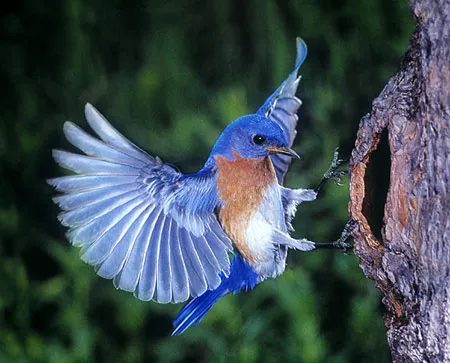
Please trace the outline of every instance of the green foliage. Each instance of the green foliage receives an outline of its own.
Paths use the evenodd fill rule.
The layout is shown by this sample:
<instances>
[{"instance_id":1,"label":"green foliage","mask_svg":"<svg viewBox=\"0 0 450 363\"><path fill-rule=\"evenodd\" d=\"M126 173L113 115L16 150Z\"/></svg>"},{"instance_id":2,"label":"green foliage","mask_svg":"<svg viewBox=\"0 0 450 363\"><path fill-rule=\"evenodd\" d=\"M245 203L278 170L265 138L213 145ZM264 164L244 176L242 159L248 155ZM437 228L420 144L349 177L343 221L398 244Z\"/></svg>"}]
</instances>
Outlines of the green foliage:
<instances>
[{"instance_id":1,"label":"green foliage","mask_svg":"<svg viewBox=\"0 0 450 363\"><path fill-rule=\"evenodd\" d=\"M370 109L370 103L396 69L413 27L406 1L247 1L169 2L76 0L54 1L26 1L24 7L11 8L3 14L0 24L2 36L2 113L0 117L0 362L62 362L213 361L266 362L281 361L316 362L389 362L380 299L371 281L365 280L355 256L332 252L290 253L288 268L283 276L260 285L251 293L227 296L214 307L201 324L177 338L170 337L171 323L180 306L139 302L130 294L115 290L110 281L104 281L78 259L78 250L69 246L56 219L57 209L50 200L54 193L44 180L62 173L51 159L51 148L68 148L60 130L66 118L86 125L82 115L84 102L92 102L128 137L152 153L178 165L184 171L194 171L202 165L214 140L229 121L258 107L291 70L295 55L295 37L301 35L309 45L309 55L300 73L304 76L298 92L304 103L300 111L299 133L295 148L304 158L294 163L287 181L289 186L313 187L327 168L335 147L341 145L345 153L350 151L360 117ZM300 207L295 221L296 235L319 241L336 240L347 218L348 184L341 187L329 184L318 201Z\"/></svg>"}]
</instances>

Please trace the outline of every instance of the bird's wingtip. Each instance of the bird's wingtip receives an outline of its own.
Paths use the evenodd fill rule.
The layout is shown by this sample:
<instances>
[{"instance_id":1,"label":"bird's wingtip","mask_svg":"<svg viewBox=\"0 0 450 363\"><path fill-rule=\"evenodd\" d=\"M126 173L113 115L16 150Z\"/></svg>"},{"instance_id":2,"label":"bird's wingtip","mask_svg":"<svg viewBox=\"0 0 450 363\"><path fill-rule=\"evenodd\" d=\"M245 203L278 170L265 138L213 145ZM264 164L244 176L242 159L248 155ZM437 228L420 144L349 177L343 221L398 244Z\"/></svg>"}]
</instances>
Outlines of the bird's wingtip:
<instances>
[{"instance_id":1,"label":"bird's wingtip","mask_svg":"<svg viewBox=\"0 0 450 363\"><path fill-rule=\"evenodd\" d=\"M46 183L51 186L54 187L56 186L56 178L48 178L47 180L46 178Z\"/></svg>"},{"instance_id":2,"label":"bird's wingtip","mask_svg":"<svg viewBox=\"0 0 450 363\"><path fill-rule=\"evenodd\" d=\"M85 107L84 109L86 118L87 118L92 114L98 113L97 109L90 103L88 102L86 102Z\"/></svg>"},{"instance_id":3,"label":"bird's wingtip","mask_svg":"<svg viewBox=\"0 0 450 363\"><path fill-rule=\"evenodd\" d=\"M305 42L302 38L298 37L296 39L297 55L296 64L298 68L301 65L305 59L307 55L307 46Z\"/></svg>"},{"instance_id":4,"label":"bird's wingtip","mask_svg":"<svg viewBox=\"0 0 450 363\"><path fill-rule=\"evenodd\" d=\"M70 121L65 121L63 125L63 132L67 139L73 131L74 130L79 129L79 127L77 125Z\"/></svg>"}]
</instances>

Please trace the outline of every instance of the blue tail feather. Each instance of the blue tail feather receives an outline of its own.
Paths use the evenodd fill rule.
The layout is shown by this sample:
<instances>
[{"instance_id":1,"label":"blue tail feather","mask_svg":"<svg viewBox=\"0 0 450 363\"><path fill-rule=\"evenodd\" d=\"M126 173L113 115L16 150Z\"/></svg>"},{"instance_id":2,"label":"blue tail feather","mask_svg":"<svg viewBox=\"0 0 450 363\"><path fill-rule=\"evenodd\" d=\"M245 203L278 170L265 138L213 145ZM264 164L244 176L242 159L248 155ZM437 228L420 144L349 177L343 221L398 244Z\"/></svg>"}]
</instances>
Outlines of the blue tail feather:
<instances>
[{"instance_id":1,"label":"blue tail feather","mask_svg":"<svg viewBox=\"0 0 450 363\"><path fill-rule=\"evenodd\" d=\"M221 276L221 284L214 290L210 290L199 296L191 300L179 313L173 323L175 328L172 334L173 336L181 334L192 325L196 326L217 301L224 296L231 292L234 294L242 290L246 291L253 288L259 281L259 276L243 258L243 257L236 253L231 263L230 270L230 275L227 277Z\"/></svg>"}]
</instances>

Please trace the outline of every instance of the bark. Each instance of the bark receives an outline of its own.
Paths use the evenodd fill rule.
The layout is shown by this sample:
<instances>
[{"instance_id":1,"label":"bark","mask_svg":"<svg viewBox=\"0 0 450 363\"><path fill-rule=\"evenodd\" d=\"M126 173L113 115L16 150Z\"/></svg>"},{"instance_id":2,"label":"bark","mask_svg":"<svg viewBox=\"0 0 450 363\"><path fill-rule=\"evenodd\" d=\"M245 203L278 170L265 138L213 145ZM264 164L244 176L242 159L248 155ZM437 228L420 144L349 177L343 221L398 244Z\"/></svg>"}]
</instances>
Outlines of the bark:
<instances>
[{"instance_id":1,"label":"bark","mask_svg":"<svg viewBox=\"0 0 450 363\"><path fill-rule=\"evenodd\" d=\"M381 290L387 312L385 319L388 340L394 362L450 362L450 136L450 0L411 0L411 9L417 20L417 25L397 74L391 78L379 96L374 100L371 112L362 118L350 164L351 169L349 210L352 218L358 223L353 233L355 241L355 253L360 257L360 265L366 276L374 280L377 288ZM390 163L387 194L383 190L382 173L387 164L385 159L382 163L374 162L383 133L387 133L388 152ZM385 210L381 221L372 212L380 202Z\"/></svg>"}]
</instances>

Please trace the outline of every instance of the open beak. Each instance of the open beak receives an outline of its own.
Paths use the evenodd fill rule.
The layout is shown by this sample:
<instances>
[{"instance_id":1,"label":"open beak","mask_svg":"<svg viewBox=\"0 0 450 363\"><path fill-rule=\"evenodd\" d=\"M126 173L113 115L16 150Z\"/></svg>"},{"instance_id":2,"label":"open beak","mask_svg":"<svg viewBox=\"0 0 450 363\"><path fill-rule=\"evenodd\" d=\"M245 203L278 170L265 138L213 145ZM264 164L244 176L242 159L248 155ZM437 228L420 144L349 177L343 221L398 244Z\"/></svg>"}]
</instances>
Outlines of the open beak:
<instances>
[{"instance_id":1,"label":"open beak","mask_svg":"<svg viewBox=\"0 0 450 363\"><path fill-rule=\"evenodd\" d=\"M270 153L278 153L286 155L300 159L300 157L295 151L290 148L281 146L282 147L270 147L266 148L268 149Z\"/></svg>"}]
</instances>

